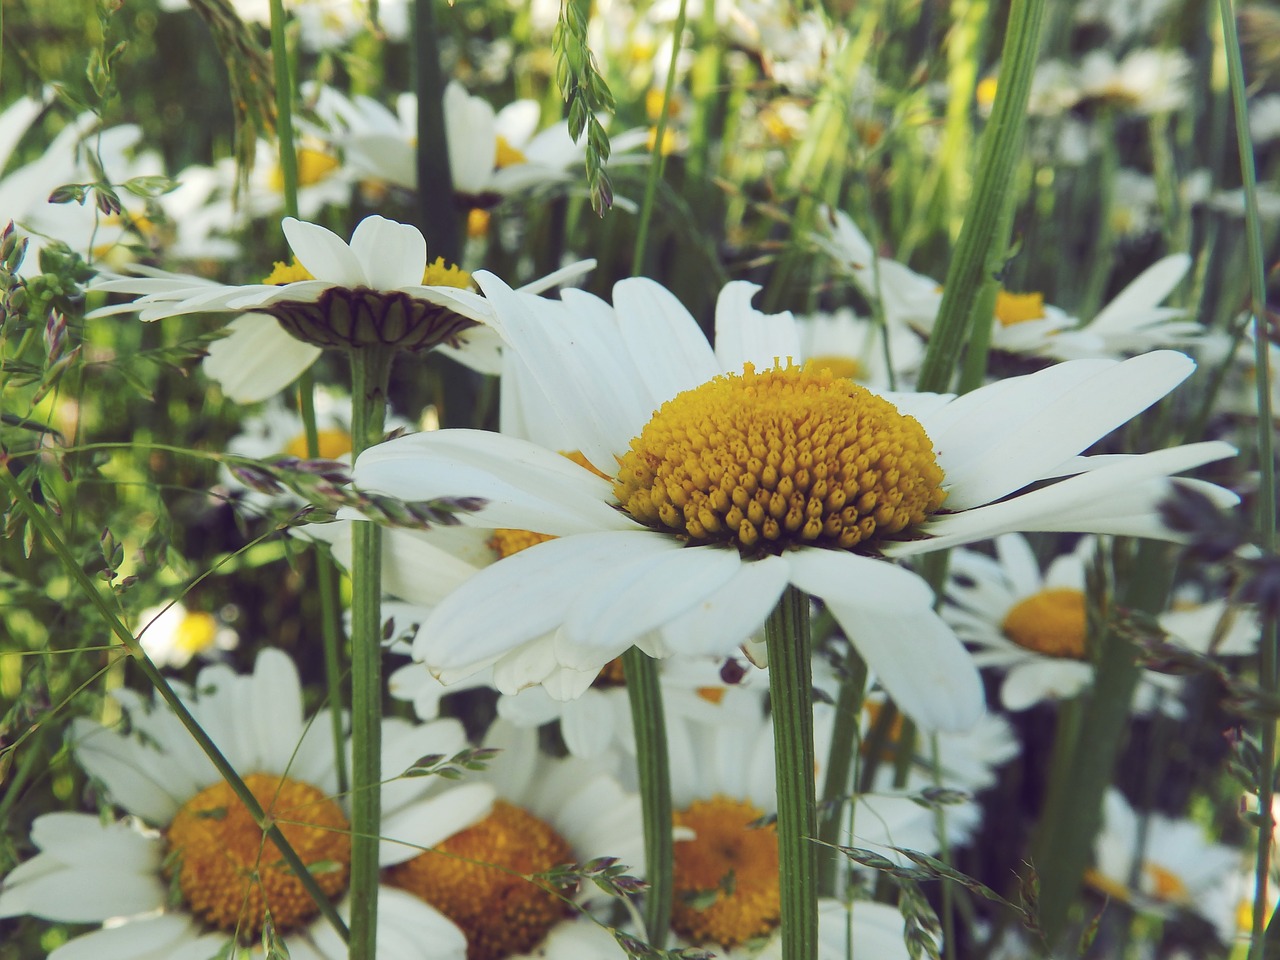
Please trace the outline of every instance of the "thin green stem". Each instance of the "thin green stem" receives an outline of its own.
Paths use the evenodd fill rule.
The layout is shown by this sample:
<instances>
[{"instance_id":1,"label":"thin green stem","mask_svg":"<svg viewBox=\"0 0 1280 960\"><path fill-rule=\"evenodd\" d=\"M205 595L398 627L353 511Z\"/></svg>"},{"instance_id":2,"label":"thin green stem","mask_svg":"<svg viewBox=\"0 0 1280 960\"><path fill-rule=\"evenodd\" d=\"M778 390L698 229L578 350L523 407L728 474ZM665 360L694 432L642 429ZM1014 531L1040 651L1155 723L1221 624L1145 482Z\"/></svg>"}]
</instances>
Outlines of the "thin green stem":
<instances>
[{"instance_id":1,"label":"thin green stem","mask_svg":"<svg viewBox=\"0 0 1280 960\"><path fill-rule=\"evenodd\" d=\"M427 241L428 249L433 256L443 256L447 261L458 262L461 256L461 236L450 165L444 111L443 73L436 38L437 31L433 0L413 0L413 80L417 101L417 173L418 223Z\"/></svg>"},{"instance_id":2,"label":"thin green stem","mask_svg":"<svg viewBox=\"0 0 1280 960\"><path fill-rule=\"evenodd\" d=\"M817 834L814 765L811 644L809 626L809 602L806 595L788 585L766 625L766 641L769 663L770 702L773 720L777 794L777 828L780 868L782 960L812 960L817 954Z\"/></svg>"},{"instance_id":3,"label":"thin green stem","mask_svg":"<svg viewBox=\"0 0 1280 960\"><path fill-rule=\"evenodd\" d=\"M820 859L819 891L827 895L835 895L837 887L837 877L844 858L831 855L831 847L841 842L841 824L844 801L849 797L851 777L860 725L868 667L850 644L845 650L844 669L834 711L834 726L823 785L820 809L818 836L823 852Z\"/></svg>"},{"instance_id":4,"label":"thin green stem","mask_svg":"<svg viewBox=\"0 0 1280 960\"><path fill-rule=\"evenodd\" d=\"M645 918L648 941L655 950L663 950L669 929L673 894L673 818L669 762L663 703L657 663L638 648L632 647L623 654L624 673L634 728L644 834L646 879L649 886L645 902Z\"/></svg>"},{"instance_id":5,"label":"thin green stem","mask_svg":"<svg viewBox=\"0 0 1280 960\"><path fill-rule=\"evenodd\" d=\"M636 239L632 257L631 272L633 276L641 276L644 266L646 245L658 184L663 172L664 164L663 144L667 127L669 105L675 83L677 66L686 19L686 0L680 0L673 32L673 47L665 82L661 107L657 121L649 168L638 222Z\"/></svg>"},{"instance_id":6,"label":"thin green stem","mask_svg":"<svg viewBox=\"0 0 1280 960\"><path fill-rule=\"evenodd\" d=\"M1249 258L1251 309L1255 324L1254 333L1257 409L1257 454L1260 479L1256 502L1256 519L1260 545L1270 555L1276 548L1276 486L1269 356L1270 339L1266 325L1266 278L1256 192L1256 174L1245 95L1242 59L1231 0L1218 0L1235 120L1245 202L1246 240ZM1268 940L1264 937L1268 906L1267 890L1273 839L1272 807L1274 798L1277 739L1275 718L1261 719L1261 743L1258 833L1250 960L1265 960ZM1259 645L1259 683L1268 693L1280 689L1280 652L1277 648L1277 631L1274 619L1265 617Z\"/></svg>"},{"instance_id":7,"label":"thin green stem","mask_svg":"<svg viewBox=\"0 0 1280 960\"><path fill-rule=\"evenodd\" d=\"M328 896L320 889L307 866L292 847L272 819L268 817L252 792L199 724L128 628L118 616L71 552L66 543L31 499L19 481L8 469L8 463L0 460L0 480L31 523L60 560L64 568L136 662L139 668L178 718L266 835L280 850L281 854L328 921L345 941L348 935L347 928Z\"/></svg>"},{"instance_id":8,"label":"thin green stem","mask_svg":"<svg viewBox=\"0 0 1280 960\"><path fill-rule=\"evenodd\" d=\"M381 528L373 522L358 522L353 525L351 661L352 689L352 798L351 921L350 960L375 960L380 828L381 738L383 699L381 629ZM388 348L368 347L349 351L352 373L352 463L365 449L382 439L392 355Z\"/></svg>"},{"instance_id":9,"label":"thin green stem","mask_svg":"<svg viewBox=\"0 0 1280 960\"><path fill-rule=\"evenodd\" d=\"M1046 0L1012 0L1001 60L1002 67L991 118L982 137L975 187L945 281L943 297L919 377L918 390L940 392L948 389L974 313L974 304L982 287L1000 273L1008 244L1008 235L998 235L1001 224L1006 222L1004 209L1015 202L1015 192L1009 188L1021 149L1026 110L1038 49Z\"/></svg>"},{"instance_id":10,"label":"thin green stem","mask_svg":"<svg viewBox=\"0 0 1280 960\"><path fill-rule=\"evenodd\" d=\"M285 35L285 17L282 0L270 0L270 29L272 56L275 85L276 123L279 157L283 186L284 214L293 217L298 217L297 194L298 181L297 156L293 135L292 114L293 82Z\"/></svg>"}]
</instances>

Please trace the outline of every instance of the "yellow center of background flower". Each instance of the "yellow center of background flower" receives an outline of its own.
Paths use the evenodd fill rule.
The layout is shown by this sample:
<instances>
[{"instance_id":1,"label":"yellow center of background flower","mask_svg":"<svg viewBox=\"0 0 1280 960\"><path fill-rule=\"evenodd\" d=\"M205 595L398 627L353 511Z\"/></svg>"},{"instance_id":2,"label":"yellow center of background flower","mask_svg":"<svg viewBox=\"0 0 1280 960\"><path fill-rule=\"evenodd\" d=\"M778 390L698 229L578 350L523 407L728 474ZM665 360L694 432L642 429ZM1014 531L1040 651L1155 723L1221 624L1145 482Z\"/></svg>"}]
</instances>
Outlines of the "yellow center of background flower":
<instances>
[{"instance_id":1,"label":"yellow center of background flower","mask_svg":"<svg viewBox=\"0 0 1280 960\"><path fill-rule=\"evenodd\" d=\"M526 163L527 159L523 152L513 146L501 135L497 135L496 139L495 158L494 165L496 169L502 169L506 167Z\"/></svg>"},{"instance_id":2,"label":"yellow center of background flower","mask_svg":"<svg viewBox=\"0 0 1280 960\"><path fill-rule=\"evenodd\" d=\"M340 429L334 428L317 431L317 456L322 459L335 460L350 453L352 449L352 440L350 434ZM282 452L286 455L302 459L308 458L306 435L302 434L290 440Z\"/></svg>"},{"instance_id":3,"label":"yellow center of background flower","mask_svg":"<svg viewBox=\"0 0 1280 960\"><path fill-rule=\"evenodd\" d=\"M165 872L175 875L183 899L194 915L222 932L237 933L242 943L256 941L262 929L265 909L270 909L274 925L282 931L294 929L319 913L317 906L245 807L224 781L200 791L179 810L166 832L169 855ZM284 836L310 870L319 887L332 898L347 886L350 858L349 824L338 805L312 785L269 774L246 775L245 782L268 815L276 819Z\"/></svg>"},{"instance_id":4,"label":"yellow center of background flower","mask_svg":"<svg viewBox=\"0 0 1280 960\"><path fill-rule=\"evenodd\" d=\"M1067 588L1050 588L1026 598L1014 605L1007 613L1001 627L1006 637L1019 646L1052 657L1084 660L1086 653L1086 604L1084 594L1078 590Z\"/></svg>"},{"instance_id":5,"label":"yellow center of background flower","mask_svg":"<svg viewBox=\"0 0 1280 960\"><path fill-rule=\"evenodd\" d=\"M812 545L849 549L920 523L943 502L942 475L923 427L881 397L826 370L791 365L758 373L749 362L741 375L725 375L674 397L660 408L622 458L613 491L627 512L642 523L676 532L696 543L732 543L744 554L779 553L789 547Z\"/></svg>"},{"instance_id":6,"label":"yellow center of background flower","mask_svg":"<svg viewBox=\"0 0 1280 960\"><path fill-rule=\"evenodd\" d=\"M821 355L810 358L806 364L818 370L829 370L834 376L852 380L859 380L863 375L862 364L855 358L846 356L828 355Z\"/></svg>"},{"instance_id":7,"label":"yellow center of background flower","mask_svg":"<svg viewBox=\"0 0 1280 960\"><path fill-rule=\"evenodd\" d=\"M298 186L312 186L323 181L341 165L335 156L309 148L303 148L297 151L297 174ZM273 192L282 193L284 189L284 176L280 165L275 165L270 176L270 185Z\"/></svg>"},{"instance_id":8,"label":"yellow center of background flower","mask_svg":"<svg viewBox=\"0 0 1280 960\"><path fill-rule=\"evenodd\" d=\"M200 653L213 645L218 634L218 626L216 618L207 612L188 612L180 622L174 636L174 644L177 649L189 654Z\"/></svg>"},{"instance_id":9,"label":"yellow center of background flower","mask_svg":"<svg viewBox=\"0 0 1280 960\"><path fill-rule=\"evenodd\" d=\"M1146 862L1143 866L1143 872L1150 882L1151 894L1158 899L1165 902L1184 903L1190 899L1190 892L1180 877L1172 871L1159 865Z\"/></svg>"},{"instance_id":10,"label":"yellow center of background flower","mask_svg":"<svg viewBox=\"0 0 1280 960\"><path fill-rule=\"evenodd\" d=\"M1004 326L1011 326L1021 323L1044 318L1044 301L1043 294L1034 292L1022 294L1011 293L1001 289L997 294L995 310L996 319Z\"/></svg>"},{"instance_id":11,"label":"yellow center of background flower","mask_svg":"<svg viewBox=\"0 0 1280 960\"><path fill-rule=\"evenodd\" d=\"M421 284L425 286L447 286L462 289L469 289L472 282L470 273L453 264L447 264L443 257L438 257L426 266ZM316 279L300 262L297 258L293 257L289 263L279 261L273 262L273 270L262 282L263 284L278 285Z\"/></svg>"},{"instance_id":12,"label":"yellow center of background flower","mask_svg":"<svg viewBox=\"0 0 1280 960\"><path fill-rule=\"evenodd\" d=\"M500 560L543 542L554 539L554 535L535 533L530 531L506 528L495 529L494 534L487 543ZM560 451L561 455L603 479L611 479L591 465L580 451ZM617 669L621 674L621 660Z\"/></svg>"},{"instance_id":13,"label":"yellow center of background flower","mask_svg":"<svg viewBox=\"0 0 1280 960\"><path fill-rule=\"evenodd\" d=\"M468 943L467 960L496 960L528 951L543 940L550 929L568 914L568 905L546 886L528 876L574 860L572 849L548 824L520 808L499 799L486 818L446 840L428 852L387 870L389 882L424 899L464 931Z\"/></svg>"},{"instance_id":14,"label":"yellow center of background flower","mask_svg":"<svg viewBox=\"0 0 1280 960\"><path fill-rule=\"evenodd\" d=\"M764 816L762 811L748 803L719 796L695 802L688 809L674 814L674 825L693 829L695 838L674 843L674 879L675 895L672 910L672 928L681 936L695 944L711 943L730 948L770 933L780 923L779 860L775 826L749 827Z\"/></svg>"}]
</instances>

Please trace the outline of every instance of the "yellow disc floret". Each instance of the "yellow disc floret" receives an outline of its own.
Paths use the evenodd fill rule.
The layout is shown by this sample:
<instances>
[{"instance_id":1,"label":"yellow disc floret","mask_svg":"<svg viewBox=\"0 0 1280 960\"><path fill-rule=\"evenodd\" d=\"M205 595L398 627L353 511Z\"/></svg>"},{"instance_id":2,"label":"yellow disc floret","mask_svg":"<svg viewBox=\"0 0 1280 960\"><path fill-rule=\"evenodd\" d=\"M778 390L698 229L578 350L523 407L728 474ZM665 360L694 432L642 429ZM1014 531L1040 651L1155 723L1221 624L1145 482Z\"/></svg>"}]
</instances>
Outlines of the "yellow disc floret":
<instances>
[{"instance_id":1,"label":"yellow disc floret","mask_svg":"<svg viewBox=\"0 0 1280 960\"><path fill-rule=\"evenodd\" d=\"M1011 326L1021 323L1045 318L1043 294L1037 292L1018 294L1000 290L997 294L995 309L996 319L1004 326Z\"/></svg>"},{"instance_id":2,"label":"yellow disc floret","mask_svg":"<svg viewBox=\"0 0 1280 960\"><path fill-rule=\"evenodd\" d=\"M353 447L352 439L349 433L340 429L332 428L317 431L317 456L324 459L335 460L351 452ZM308 456L307 438L304 433L293 438L282 451L286 455L304 459Z\"/></svg>"},{"instance_id":3,"label":"yellow disc floret","mask_svg":"<svg viewBox=\"0 0 1280 960\"><path fill-rule=\"evenodd\" d=\"M273 270L261 283L271 285L282 285L290 283L316 279L294 256L288 264L280 261L273 262Z\"/></svg>"},{"instance_id":4,"label":"yellow disc floret","mask_svg":"<svg viewBox=\"0 0 1280 960\"><path fill-rule=\"evenodd\" d=\"M1081 591L1069 588L1050 588L1021 600L1008 611L1002 624L1003 633L1018 646L1052 657L1084 660L1086 653L1086 607L1085 596Z\"/></svg>"},{"instance_id":5,"label":"yellow disc floret","mask_svg":"<svg viewBox=\"0 0 1280 960\"><path fill-rule=\"evenodd\" d=\"M494 535L488 541L489 547L493 550L499 559L504 559L540 543L555 539L554 536L536 533L525 530L502 528L494 530Z\"/></svg>"},{"instance_id":6,"label":"yellow disc floret","mask_svg":"<svg viewBox=\"0 0 1280 960\"><path fill-rule=\"evenodd\" d=\"M574 860L571 848L548 824L517 806L498 800L487 817L423 854L388 870L389 882L422 898L450 919L466 934L469 960L496 960L531 950L544 939L550 928L567 915L567 905L542 883L528 876Z\"/></svg>"},{"instance_id":7,"label":"yellow disc floret","mask_svg":"<svg viewBox=\"0 0 1280 960\"><path fill-rule=\"evenodd\" d=\"M696 543L730 543L745 554L778 553L789 547L809 545L847 549L898 533L922 521L943 502L942 473L922 426L881 397L826 370L790 365L758 373L749 362L741 375L724 375L675 397L658 410L622 458L613 491L627 512L642 523L679 534Z\"/></svg>"},{"instance_id":8,"label":"yellow disc floret","mask_svg":"<svg viewBox=\"0 0 1280 960\"><path fill-rule=\"evenodd\" d=\"M217 638L219 627L216 619L212 614L205 612L188 612L179 623L174 636L174 646L188 655L194 655L202 652L213 646Z\"/></svg>"},{"instance_id":9,"label":"yellow disc floret","mask_svg":"<svg viewBox=\"0 0 1280 960\"><path fill-rule=\"evenodd\" d=\"M293 930L318 914L319 909L246 808L224 781L200 791L179 810L165 833L169 852L168 869L192 914L221 931L237 934L242 942L253 942L260 934L267 908L277 929ZM247 785L309 869L320 888L331 898L346 889L350 860L349 825L339 806L315 787L283 777L258 773L244 777Z\"/></svg>"},{"instance_id":10,"label":"yellow disc floret","mask_svg":"<svg viewBox=\"0 0 1280 960\"><path fill-rule=\"evenodd\" d=\"M455 264L448 264L443 257L437 257L435 261L428 264L425 270L422 285L427 286L445 286L466 289L470 288L472 284L471 274Z\"/></svg>"},{"instance_id":11,"label":"yellow disc floret","mask_svg":"<svg viewBox=\"0 0 1280 960\"><path fill-rule=\"evenodd\" d=\"M815 369L822 370L828 370L835 376L853 380L860 380L865 374L862 364L855 358L846 356L830 355L820 355L809 358L808 365Z\"/></svg>"},{"instance_id":12,"label":"yellow disc floret","mask_svg":"<svg viewBox=\"0 0 1280 960\"><path fill-rule=\"evenodd\" d=\"M693 830L695 838L674 843L674 876L675 896L672 908L672 928L681 936L695 944L716 944L729 949L768 934L780 923L779 859L775 825L750 826L763 817L763 812L748 803L717 795L709 800L696 801L688 809L674 814L675 825Z\"/></svg>"},{"instance_id":13,"label":"yellow disc floret","mask_svg":"<svg viewBox=\"0 0 1280 960\"><path fill-rule=\"evenodd\" d=\"M506 138L499 134L496 138L494 165L495 169L502 169L506 167L527 163L527 158L521 150L513 146Z\"/></svg>"}]
</instances>

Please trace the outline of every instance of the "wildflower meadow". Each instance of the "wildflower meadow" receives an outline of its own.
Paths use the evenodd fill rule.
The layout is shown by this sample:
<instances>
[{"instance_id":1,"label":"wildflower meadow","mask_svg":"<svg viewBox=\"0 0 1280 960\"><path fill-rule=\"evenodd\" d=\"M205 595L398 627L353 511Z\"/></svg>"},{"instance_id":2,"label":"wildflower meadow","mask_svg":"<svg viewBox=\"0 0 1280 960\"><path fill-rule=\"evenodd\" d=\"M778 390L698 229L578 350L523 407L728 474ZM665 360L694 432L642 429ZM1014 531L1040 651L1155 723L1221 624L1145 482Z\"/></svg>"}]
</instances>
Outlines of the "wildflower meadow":
<instances>
[{"instance_id":1,"label":"wildflower meadow","mask_svg":"<svg viewBox=\"0 0 1280 960\"><path fill-rule=\"evenodd\" d=\"M1277 756L1280 674L1275 426L1280 415L1280 315L1268 305L1280 251L1280 6L1260 0L3 0L0 40L0 960L1280 960Z\"/></svg>"}]
</instances>

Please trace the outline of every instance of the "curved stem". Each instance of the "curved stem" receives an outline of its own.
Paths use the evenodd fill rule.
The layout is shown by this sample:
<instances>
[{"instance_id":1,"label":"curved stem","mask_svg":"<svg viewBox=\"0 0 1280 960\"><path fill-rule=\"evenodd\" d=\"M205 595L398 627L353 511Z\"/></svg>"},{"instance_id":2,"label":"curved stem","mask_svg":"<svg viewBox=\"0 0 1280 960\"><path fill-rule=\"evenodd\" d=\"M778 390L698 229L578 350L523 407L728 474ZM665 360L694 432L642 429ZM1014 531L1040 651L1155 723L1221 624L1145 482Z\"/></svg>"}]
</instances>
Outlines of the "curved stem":
<instances>
[{"instance_id":1,"label":"curved stem","mask_svg":"<svg viewBox=\"0 0 1280 960\"><path fill-rule=\"evenodd\" d=\"M815 764L813 737L812 684L808 597L788 585L766 625L771 705L773 720L777 791L777 828L780 868L782 960L813 960L817 955L817 844Z\"/></svg>"}]
</instances>

